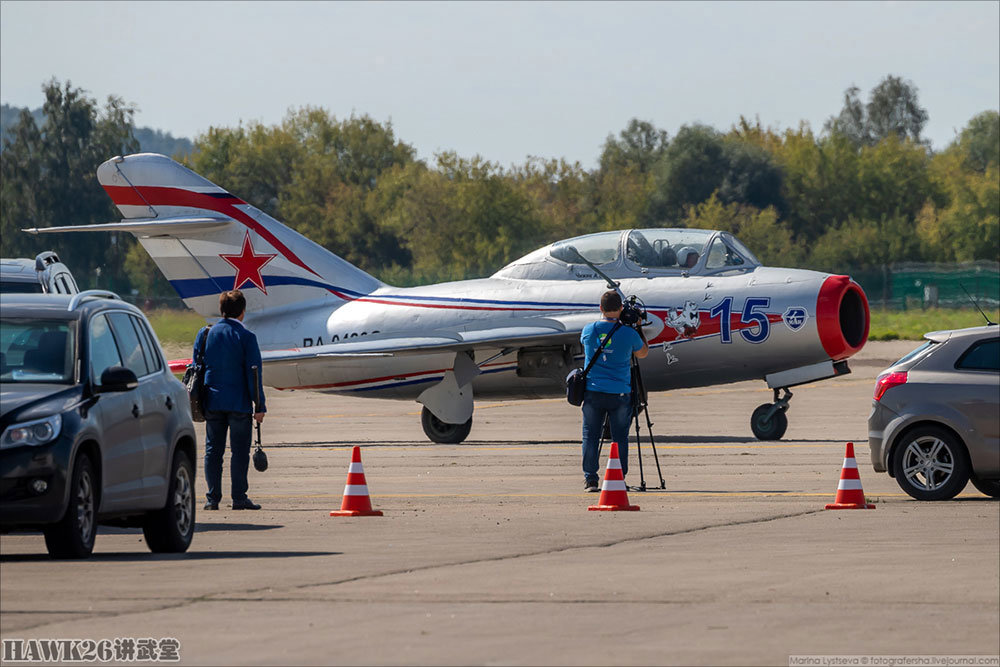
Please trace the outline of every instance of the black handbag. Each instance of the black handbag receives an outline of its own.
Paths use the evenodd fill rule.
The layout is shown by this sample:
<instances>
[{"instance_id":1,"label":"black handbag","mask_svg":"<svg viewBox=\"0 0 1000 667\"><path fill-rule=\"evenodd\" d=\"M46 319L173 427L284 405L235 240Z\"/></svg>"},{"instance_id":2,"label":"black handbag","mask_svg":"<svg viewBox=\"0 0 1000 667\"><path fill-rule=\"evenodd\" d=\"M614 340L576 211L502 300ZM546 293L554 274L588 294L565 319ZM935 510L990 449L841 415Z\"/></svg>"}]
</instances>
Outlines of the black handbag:
<instances>
[{"instance_id":1,"label":"black handbag","mask_svg":"<svg viewBox=\"0 0 1000 667\"><path fill-rule=\"evenodd\" d=\"M195 357L187 367L182 381L188 394L192 419L195 422L204 422L204 381L205 373L204 354L206 341L208 333L208 327L204 327L199 333L201 336L201 331L205 331Z\"/></svg>"},{"instance_id":2,"label":"black handbag","mask_svg":"<svg viewBox=\"0 0 1000 667\"><path fill-rule=\"evenodd\" d=\"M604 339L587 365L585 369L577 368L571 371L566 378L566 396L567 400L571 405L578 406L582 405L586 388L586 381L587 375L602 351L613 335L621 325L620 321L615 324L610 333Z\"/></svg>"}]
</instances>

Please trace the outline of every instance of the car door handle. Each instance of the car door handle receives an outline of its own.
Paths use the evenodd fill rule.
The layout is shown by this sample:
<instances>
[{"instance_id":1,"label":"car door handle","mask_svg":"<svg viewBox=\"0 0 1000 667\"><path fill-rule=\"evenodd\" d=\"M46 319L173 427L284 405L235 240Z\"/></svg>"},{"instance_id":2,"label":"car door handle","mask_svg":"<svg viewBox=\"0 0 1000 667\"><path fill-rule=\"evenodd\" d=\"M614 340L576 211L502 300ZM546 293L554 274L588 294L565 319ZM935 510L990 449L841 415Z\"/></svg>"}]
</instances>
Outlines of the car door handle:
<instances>
[{"instance_id":1,"label":"car door handle","mask_svg":"<svg viewBox=\"0 0 1000 667\"><path fill-rule=\"evenodd\" d=\"M168 410L172 410L173 404L174 404L171 397L167 395L165 403Z\"/></svg>"},{"instance_id":2,"label":"car door handle","mask_svg":"<svg viewBox=\"0 0 1000 667\"><path fill-rule=\"evenodd\" d=\"M140 415L140 410L137 404L134 404L132 410L133 417L138 418Z\"/></svg>"}]
</instances>

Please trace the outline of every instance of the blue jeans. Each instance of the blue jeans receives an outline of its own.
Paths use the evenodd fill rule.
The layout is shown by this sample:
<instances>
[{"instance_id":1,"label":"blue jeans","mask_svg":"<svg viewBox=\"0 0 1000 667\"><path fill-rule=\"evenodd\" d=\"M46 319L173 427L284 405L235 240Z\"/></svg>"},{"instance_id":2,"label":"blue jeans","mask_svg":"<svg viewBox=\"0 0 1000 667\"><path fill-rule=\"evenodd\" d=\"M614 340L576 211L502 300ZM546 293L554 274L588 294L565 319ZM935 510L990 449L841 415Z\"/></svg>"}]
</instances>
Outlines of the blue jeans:
<instances>
[{"instance_id":1,"label":"blue jeans","mask_svg":"<svg viewBox=\"0 0 1000 667\"><path fill-rule=\"evenodd\" d=\"M209 410L205 412L206 422L206 436L205 473L207 485L207 501L218 504L222 495L221 482L223 461L226 445L227 430L229 431L231 451L231 493L234 503L246 500L247 496L252 424L252 416L247 413Z\"/></svg>"},{"instance_id":2,"label":"blue jeans","mask_svg":"<svg viewBox=\"0 0 1000 667\"><path fill-rule=\"evenodd\" d=\"M613 394L586 390L582 407L583 417L582 440L583 470L587 480L597 480L600 462L598 448L606 415L609 419L612 441L618 443L620 461L623 475L628 473L628 433L632 415L631 394Z\"/></svg>"}]
</instances>

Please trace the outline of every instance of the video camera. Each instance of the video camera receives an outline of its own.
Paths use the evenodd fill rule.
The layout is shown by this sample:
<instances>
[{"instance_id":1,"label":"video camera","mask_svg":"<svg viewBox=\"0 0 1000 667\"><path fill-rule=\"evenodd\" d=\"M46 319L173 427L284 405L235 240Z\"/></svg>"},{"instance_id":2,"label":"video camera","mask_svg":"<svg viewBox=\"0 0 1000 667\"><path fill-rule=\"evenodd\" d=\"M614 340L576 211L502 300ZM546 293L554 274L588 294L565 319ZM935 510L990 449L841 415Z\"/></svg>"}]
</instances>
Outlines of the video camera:
<instances>
[{"instance_id":1,"label":"video camera","mask_svg":"<svg viewBox=\"0 0 1000 667\"><path fill-rule=\"evenodd\" d=\"M622 312L619 319L622 324L630 327L637 328L647 317L647 312L644 304L637 296L633 295L626 298L623 304Z\"/></svg>"}]
</instances>

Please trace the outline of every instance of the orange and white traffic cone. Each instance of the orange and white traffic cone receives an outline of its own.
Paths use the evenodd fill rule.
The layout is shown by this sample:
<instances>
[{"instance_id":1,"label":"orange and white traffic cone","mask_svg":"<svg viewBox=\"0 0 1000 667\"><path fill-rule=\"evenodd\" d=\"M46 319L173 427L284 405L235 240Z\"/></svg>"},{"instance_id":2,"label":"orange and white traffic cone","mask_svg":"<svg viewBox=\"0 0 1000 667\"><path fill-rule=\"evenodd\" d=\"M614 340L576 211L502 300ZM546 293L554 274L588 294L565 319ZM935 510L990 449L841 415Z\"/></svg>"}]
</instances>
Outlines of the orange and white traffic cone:
<instances>
[{"instance_id":1,"label":"orange and white traffic cone","mask_svg":"<svg viewBox=\"0 0 1000 667\"><path fill-rule=\"evenodd\" d=\"M826 505L825 509L875 509L876 505L866 503L855 457L853 443L847 442L845 456L837 492L834 503Z\"/></svg>"},{"instance_id":2,"label":"orange and white traffic cone","mask_svg":"<svg viewBox=\"0 0 1000 667\"><path fill-rule=\"evenodd\" d=\"M361 459L360 446L353 446L352 457L349 469L341 507L340 511L331 511L329 516L383 516L382 511L373 510L371 504Z\"/></svg>"},{"instance_id":3,"label":"orange and white traffic cone","mask_svg":"<svg viewBox=\"0 0 1000 667\"><path fill-rule=\"evenodd\" d=\"M614 441L611 445L610 454L599 500L598 505L588 507L588 511L639 511L640 507L636 505L630 505L628 500L626 487L619 457L618 443Z\"/></svg>"}]
</instances>

